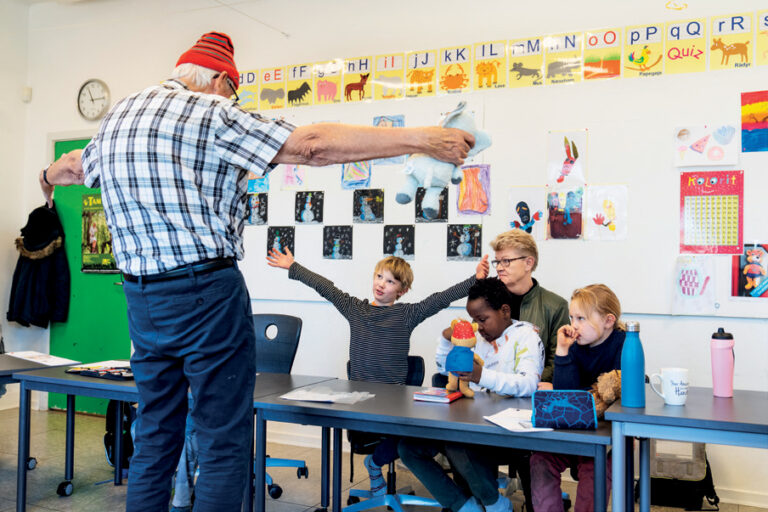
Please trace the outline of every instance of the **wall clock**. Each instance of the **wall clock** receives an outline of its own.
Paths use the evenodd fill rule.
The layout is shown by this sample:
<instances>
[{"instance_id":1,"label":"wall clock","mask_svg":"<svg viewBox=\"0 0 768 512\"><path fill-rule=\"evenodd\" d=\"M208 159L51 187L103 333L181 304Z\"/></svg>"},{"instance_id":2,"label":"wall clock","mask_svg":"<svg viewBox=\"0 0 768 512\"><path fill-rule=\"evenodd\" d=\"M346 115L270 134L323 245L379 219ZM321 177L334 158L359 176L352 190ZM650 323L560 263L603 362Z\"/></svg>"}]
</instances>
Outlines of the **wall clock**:
<instances>
[{"instance_id":1,"label":"wall clock","mask_svg":"<svg viewBox=\"0 0 768 512\"><path fill-rule=\"evenodd\" d=\"M84 118L91 121L100 119L105 115L109 107L110 101L109 89L103 81L96 79L88 79L81 87L78 93L77 100L77 105L80 115Z\"/></svg>"}]
</instances>

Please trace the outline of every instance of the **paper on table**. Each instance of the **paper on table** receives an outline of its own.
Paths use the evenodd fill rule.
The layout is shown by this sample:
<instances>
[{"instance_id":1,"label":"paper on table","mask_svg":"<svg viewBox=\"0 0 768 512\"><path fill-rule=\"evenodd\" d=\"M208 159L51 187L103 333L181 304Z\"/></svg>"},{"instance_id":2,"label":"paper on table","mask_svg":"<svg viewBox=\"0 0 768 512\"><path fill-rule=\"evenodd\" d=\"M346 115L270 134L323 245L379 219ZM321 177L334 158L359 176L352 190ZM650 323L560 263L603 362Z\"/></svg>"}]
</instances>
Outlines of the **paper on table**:
<instances>
[{"instance_id":1,"label":"paper on table","mask_svg":"<svg viewBox=\"0 0 768 512\"><path fill-rule=\"evenodd\" d=\"M126 360L110 360L106 361L96 362L85 364L81 364L73 365L79 368L97 369L100 368L113 368L130 367L130 361Z\"/></svg>"},{"instance_id":2,"label":"paper on table","mask_svg":"<svg viewBox=\"0 0 768 512\"><path fill-rule=\"evenodd\" d=\"M60 366L76 364L79 362L77 361L63 358L47 354L45 354L35 351L20 351L16 352L9 352L6 354L21 359L34 362L49 366Z\"/></svg>"},{"instance_id":3,"label":"paper on table","mask_svg":"<svg viewBox=\"0 0 768 512\"><path fill-rule=\"evenodd\" d=\"M550 428L537 428L532 426L531 419L532 411L523 409L509 408L492 415L483 417L488 421L498 425L508 430L516 432L529 432L550 431L554 429Z\"/></svg>"},{"instance_id":4,"label":"paper on table","mask_svg":"<svg viewBox=\"0 0 768 512\"><path fill-rule=\"evenodd\" d=\"M300 388L289 392L281 396L282 399L300 401L308 401L330 403L338 403L351 404L374 397L376 395L366 392L335 392L327 387L315 387L313 388Z\"/></svg>"}]
</instances>

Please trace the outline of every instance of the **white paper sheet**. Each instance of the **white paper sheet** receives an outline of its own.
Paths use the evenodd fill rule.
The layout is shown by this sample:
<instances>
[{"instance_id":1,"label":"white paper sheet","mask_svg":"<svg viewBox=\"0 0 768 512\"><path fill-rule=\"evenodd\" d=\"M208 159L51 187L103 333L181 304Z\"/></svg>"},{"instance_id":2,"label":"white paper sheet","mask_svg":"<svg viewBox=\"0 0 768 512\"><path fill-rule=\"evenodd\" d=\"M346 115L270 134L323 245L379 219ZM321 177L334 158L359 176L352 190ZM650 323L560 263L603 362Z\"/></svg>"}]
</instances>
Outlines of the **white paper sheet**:
<instances>
[{"instance_id":1,"label":"white paper sheet","mask_svg":"<svg viewBox=\"0 0 768 512\"><path fill-rule=\"evenodd\" d=\"M531 420L532 410L509 408L492 415L483 417L488 421L514 432L530 432L549 431L554 430L551 428L536 428L532 426Z\"/></svg>"},{"instance_id":2,"label":"white paper sheet","mask_svg":"<svg viewBox=\"0 0 768 512\"><path fill-rule=\"evenodd\" d=\"M35 362L49 366L60 366L76 364L78 363L78 361L72 360L38 352L34 351L20 351L16 352L9 352L6 354L24 360Z\"/></svg>"},{"instance_id":3,"label":"white paper sheet","mask_svg":"<svg viewBox=\"0 0 768 512\"><path fill-rule=\"evenodd\" d=\"M338 403L351 404L374 397L376 395L366 392L335 392L326 387L316 387L312 388L300 388L287 393L280 397L285 400L304 401L331 403Z\"/></svg>"}]
</instances>

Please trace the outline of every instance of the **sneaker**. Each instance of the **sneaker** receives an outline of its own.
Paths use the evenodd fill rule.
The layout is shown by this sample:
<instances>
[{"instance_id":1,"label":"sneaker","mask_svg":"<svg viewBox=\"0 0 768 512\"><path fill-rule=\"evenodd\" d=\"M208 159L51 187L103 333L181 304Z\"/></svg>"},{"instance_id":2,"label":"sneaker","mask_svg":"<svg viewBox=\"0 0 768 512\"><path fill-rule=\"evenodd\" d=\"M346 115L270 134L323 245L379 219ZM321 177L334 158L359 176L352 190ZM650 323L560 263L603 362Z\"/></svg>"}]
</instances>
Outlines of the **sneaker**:
<instances>
[{"instance_id":1,"label":"sneaker","mask_svg":"<svg viewBox=\"0 0 768 512\"><path fill-rule=\"evenodd\" d=\"M372 459L372 455L367 455L364 461L364 465L368 472L370 481L370 489L372 496L382 496L386 494L387 488L387 484L382 474L381 467L375 464Z\"/></svg>"},{"instance_id":2,"label":"sneaker","mask_svg":"<svg viewBox=\"0 0 768 512\"><path fill-rule=\"evenodd\" d=\"M483 512L483 508L474 496L469 498L459 510L458 512Z\"/></svg>"},{"instance_id":3,"label":"sneaker","mask_svg":"<svg viewBox=\"0 0 768 512\"><path fill-rule=\"evenodd\" d=\"M497 501L493 504L485 507L485 512L513 512L513 508L511 502L506 496L500 495Z\"/></svg>"}]
</instances>

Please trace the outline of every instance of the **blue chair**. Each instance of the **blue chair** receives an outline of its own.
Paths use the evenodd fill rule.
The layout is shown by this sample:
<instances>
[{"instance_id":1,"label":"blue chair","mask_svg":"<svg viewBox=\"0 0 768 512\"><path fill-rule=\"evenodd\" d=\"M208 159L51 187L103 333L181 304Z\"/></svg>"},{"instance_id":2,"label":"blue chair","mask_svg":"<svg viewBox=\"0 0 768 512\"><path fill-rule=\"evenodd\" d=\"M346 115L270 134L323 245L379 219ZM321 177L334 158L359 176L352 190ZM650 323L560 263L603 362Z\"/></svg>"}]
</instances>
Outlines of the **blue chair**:
<instances>
[{"instance_id":1,"label":"blue chair","mask_svg":"<svg viewBox=\"0 0 768 512\"><path fill-rule=\"evenodd\" d=\"M396 478L395 465L393 461L388 466L387 479L387 493L382 496L373 496L370 490L354 489L349 490L348 506L343 508L343 512L357 512L383 506L388 507L395 512L404 512L403 505L417 505L441 508L440 503L431 498L415 496L410 488L396 489ZM369 434L364 432L348 431L348 438L351 447L350 460L350 467L353 467L352 458L355 453L362 454L372 454L378 442L375 434ZM421 386L423 382L425 370L425 365L422 357L408 355L408 372L405 385ZM349 375L349 361L346 368ZM350 479L354 478L352 472Z\"/></svg>"},{"instance_id":2,"label":"blue chair","mask_svg":"<svg viewBox=\"0 0 768 512\"><path fill-rule=\"evenodd\" d=\"M256 334L256 371L261 372L290 374L302 330L302 319L297 317L279 314L253 314L253 323ZM268 456L266 460L266 468L275 467L297 467L297 478L308 478L308 469L304 460L272 458ZM282 494L282 488L274 482L271 476L267 472L266 477L267 490L271 498L278 499Z\"/></svg>"}]
</instances>

